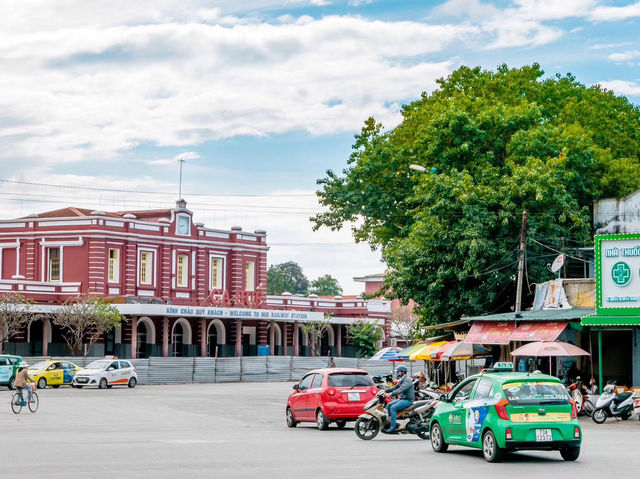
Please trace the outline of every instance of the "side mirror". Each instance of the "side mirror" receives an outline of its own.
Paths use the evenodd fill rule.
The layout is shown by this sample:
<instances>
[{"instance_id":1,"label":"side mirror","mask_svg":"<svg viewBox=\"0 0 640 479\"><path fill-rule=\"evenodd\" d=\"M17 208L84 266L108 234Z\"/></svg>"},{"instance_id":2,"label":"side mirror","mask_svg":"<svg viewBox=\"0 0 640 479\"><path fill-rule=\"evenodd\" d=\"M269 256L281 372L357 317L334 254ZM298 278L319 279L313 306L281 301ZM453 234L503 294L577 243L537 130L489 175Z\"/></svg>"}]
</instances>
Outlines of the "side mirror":
<instances>
[{"instance_id":1,"label":"side mirror","mask_svg":"<svg viewBox=\"0 0 640 479\"><path fill-rule=\"evenodd\" d=\"M299 386L300 385L296 384L294 386L293 384L293 389L297 391L299 390Z\"/></svg>"},{"instance_id":2,"label":"side mirror","mask_svg":"<svg viewBox=\"0 0 640 479\"><path fill-rule=\"evenodd\" d=\"M107 368L107 371L114 371L115 369L114 367L111 367Z\"/></svg>"}]
</instances>

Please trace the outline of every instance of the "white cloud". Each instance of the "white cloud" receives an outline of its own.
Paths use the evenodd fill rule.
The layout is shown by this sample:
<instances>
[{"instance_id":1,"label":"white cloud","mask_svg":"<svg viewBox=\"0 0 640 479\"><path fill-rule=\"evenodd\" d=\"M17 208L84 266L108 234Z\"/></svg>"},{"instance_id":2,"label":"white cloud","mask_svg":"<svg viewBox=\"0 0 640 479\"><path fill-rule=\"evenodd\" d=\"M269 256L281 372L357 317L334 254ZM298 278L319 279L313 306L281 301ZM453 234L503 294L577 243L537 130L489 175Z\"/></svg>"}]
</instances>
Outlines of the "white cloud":
<instances>
[{"instance_id":1,"label":"white cloud","mask_svg":"<svg viewBox=\"0 0 640 479\"><path fill-rule=\"evenodd\" d=\"M470 27L401 22L370 21L359 17L334 17L297 19L281 24L254 23L229 26L192 23L167 23L99 28L79 27L53 31L43 30L0 35L0 98L4 111L22 120L0 128L0 137L11 139L12 152L3 147L0 157L27 157L50 163L99 157L107 159L144 142L159 145L186 146L208 140L243 135L268 135L305 129L315 135L358 130L363 119L373 114L389 127L399 120L398 108L392 105L414 97L435 86L434 80L451 72L452 62L428 62L425 58L474 31ZM340 99L340 105L329 105L331 99Z\"/></svg>"},{"instance_id":2,"label":"white cloud","mask_svg":"<svg viewBox=\"0 0 640 479\"><path fill-rule=\"evenodd\" d=\"M615 62L625 62L640 57L640 50L635 50L631 51L627 51L622 53L615 53L608 56L608 59Z\"/></svg>"},{"instance_id":3,"label":"white cloud","mask_svg":"<svg viewBox=\"0 0 640 479\"><path fill-rule=\"evenodd\" d=\"M599 50L617 48L631 45L633 43L631 42L620 42L620 43L598 44L593 45L588 47L587 49L590 50Z\"/></svg>"},{"instance_id":4,"label":"white cloud","mask_svg":"<svg viewBox=\"0 0 640 479\"><path fill-rule=\"evenodd\" d=\"M589 12L589 18L594 21L606 22L623 20L631 18L640 17L640 1L632 4L621 7L609 6L600 6L594 9Z\"/></svg>"},{"instance_id":5,"label":"white cloud","mask_svg":"<svg viewBox=\"0 0 640 479\"><path fill-rule=\"evenodd\" d=\"M599 82L599 85L604 88L613 91L617 94L627 96L640 96L640 84L633 82L621 80L614 80L608 81Z\"/></svg>"},{"instance_id":6,"label":"white cloud","mask_svg":"<svg viewBox=\"0 0 640 479\"><path fill-rule=\"evenodd\" d=\"M514 0L517 7L516 12L518 16L531 20L545 21L554 20L558 20L575 17L582 17L591 9L599 3L595 0L573 0L569 1L547 0Z\"/></svg>"}]
</instances>

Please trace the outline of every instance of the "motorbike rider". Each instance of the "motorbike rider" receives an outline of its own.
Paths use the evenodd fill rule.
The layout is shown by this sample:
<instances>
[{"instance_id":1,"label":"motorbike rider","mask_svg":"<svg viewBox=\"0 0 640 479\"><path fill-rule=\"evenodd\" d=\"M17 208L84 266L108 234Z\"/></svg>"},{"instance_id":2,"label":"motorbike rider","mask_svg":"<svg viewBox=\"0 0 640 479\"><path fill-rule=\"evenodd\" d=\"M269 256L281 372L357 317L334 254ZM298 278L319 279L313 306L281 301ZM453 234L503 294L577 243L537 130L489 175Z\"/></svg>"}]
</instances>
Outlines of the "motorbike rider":
<instances>
[{"instance_id":1,"label":"motorbike rider","mask_svg":"<svg viewBox=\"0 0 640 479\"><path fill-rule=\"evenodd\" d=\"M396 370L398 380L398 384L396 386L386 389L386 392L393 396L398 398L387 405L387 407L391 423L387 433L394 433L398 425L396 423L398 411L408 408L413 402L415 398L415 392L413 382L407 373L407 368L401 364Z\"/></svg>"}]
</instances>

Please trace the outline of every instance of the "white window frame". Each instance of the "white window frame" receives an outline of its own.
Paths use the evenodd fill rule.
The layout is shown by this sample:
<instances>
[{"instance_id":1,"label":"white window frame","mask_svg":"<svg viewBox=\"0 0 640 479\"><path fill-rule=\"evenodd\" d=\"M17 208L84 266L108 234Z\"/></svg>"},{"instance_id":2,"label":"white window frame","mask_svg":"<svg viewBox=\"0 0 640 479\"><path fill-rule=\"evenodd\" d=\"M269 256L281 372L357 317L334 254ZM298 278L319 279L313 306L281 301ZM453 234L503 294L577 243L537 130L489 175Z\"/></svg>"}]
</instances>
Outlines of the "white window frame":
<instances>
[{"instance_id":1,"label":"white window frame","mask_svg":"<svg viewBox=\"0 0 640 479\"><path fill-rule=\"evenodd\" d=\"M176 287L181 288L189 288L189 255L184 253L178 253L176 256ZM184 263L181 267L180 262L181 257L184 259ZM182 268L182 278L180 278L181 270Z\"/></svg>"},{"instance_id":2,"label":"white window frame","mask_svg":"<svg viewBox=\"0 0 640 479\"><path fill-rule=\"evenodd\" d=\"M47 248L47 282L62 282L62 267L63 251L62 247L58 246L52 246ZM52 250L58 250L58 279L52 279L51 272L52 269L51 264L51 254Z\"/></svg>"},{"instance_id":3,"label":"white window frame","mask_svg":"<svg viewBox=\"0 0 640 479\"><path fill-rule=\"evenodd\" d=\"M255 260L247 260L245 263L245 291L251 291L249 292L255 291L255 268L256 264ZM253 267L249 268L250 264Z\"/></svg>"},{"instance_id":4,"label":"white window frame","mask_svg":"<svg viewBox=\"0 0 640 479\"><path fill-rule=\"evenodd\" d=\"M156 251L148 249L139 249L137 259L137 282L138 286L149 286L156 287L156 277L155 273L156 265ZM141 273L142 253L146 253L151 255L150 266L150 282L148 283L142 283L141 278Z\"/></svg>"},{"instance_id":5,"label":"white window frame","mask_svg":"<svg viewBox=\"0 0 640 479\"><path fill-rule=\"evenodd\" d=\"M175 231L176 235L185 236L191 236L191 218L189 215L185 214L180 214L176 215L176 222ZM179 231L179 227L181 218L187 218L189 225L188 231L186 233L182 233Z\"/></svg>"},{"instance_id":6,"label":"white window frame","mask_svg":"<svg viewBox=\"0 0 640 479\"><path fill-rule=\"evenodd\" d=\"M107 277L108 283L120 283L120 248L108 248L108 252ZM115 251L116 255L112 263L111 252ZM113 275L111 275L111 270L113 270Z\"/></svg>"},{"instance_id":7,"label":"white window frame","mask_svg":"<svg viewBox=\"0 0 640 479\"><path fill-rule=\"evenodd\" d=\"M226 258L224 256L214 255L209 255L209 290L217 289L224 290L225 288L225 274L224 274ZM214 260L219 261L219 266L217 274L216 282L215 285L212 276L212 264Z\"/></svg>"}]
</instances>

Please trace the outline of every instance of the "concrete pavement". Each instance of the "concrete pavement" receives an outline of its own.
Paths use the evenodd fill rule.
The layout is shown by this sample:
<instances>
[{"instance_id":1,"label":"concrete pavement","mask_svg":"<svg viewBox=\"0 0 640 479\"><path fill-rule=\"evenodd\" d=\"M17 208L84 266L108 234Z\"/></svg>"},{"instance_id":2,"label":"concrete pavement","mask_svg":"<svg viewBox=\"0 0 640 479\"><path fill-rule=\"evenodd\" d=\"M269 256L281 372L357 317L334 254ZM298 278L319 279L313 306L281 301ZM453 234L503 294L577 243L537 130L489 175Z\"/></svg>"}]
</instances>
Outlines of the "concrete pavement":
<instances>
[{"instance_id":1,"label":"concrete pavement","mask_svg":"<svg viewBox=\"0 0 640 479\"><path fill-rule=\"evenodd\" d=\"M557 452L525 452L512 454L501 464L487 464L479 451L453 446L447 454L434 454L429 443L414 436L379 436L370 442L357 439L351 424L339 431L333 424L328 431L317 431L312 423L289 430L284 423L285 402L293 383L228 383L161 386L139 386L135 389L115 388L109 390L60 388L40 390L41 405L36 415L26 411L14 416L9 405L10 391L0 391L5 400L4 412L0 407L0 463L4 469L0 477L35 478L174 478L237 477L282 478L320 477L343 478L389 476L401 477L400 471L406 471L407 477L453 475L457 477L485 478L538 476L547 478L594 477L615 474L616 478L637 477L640 473L640 456L636 450L640 441L640 422L636 420L624 422L610 420L603 426L596 425L587 418L583 420L584 440L580 459L574 463L564 463Z\"/></svg>"}]
</instances>

